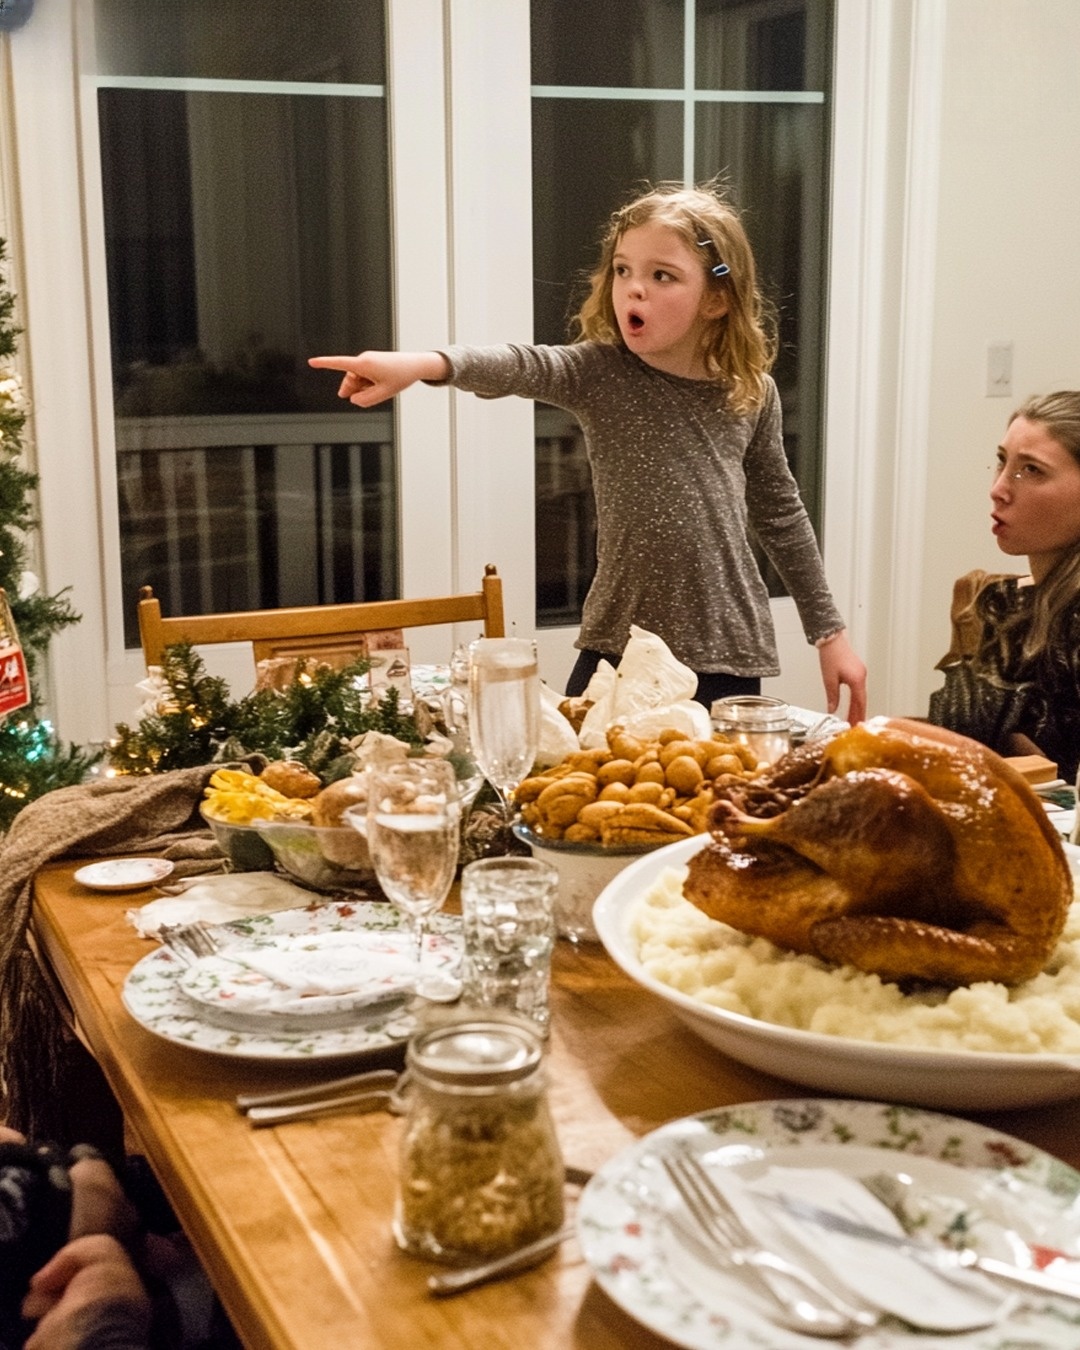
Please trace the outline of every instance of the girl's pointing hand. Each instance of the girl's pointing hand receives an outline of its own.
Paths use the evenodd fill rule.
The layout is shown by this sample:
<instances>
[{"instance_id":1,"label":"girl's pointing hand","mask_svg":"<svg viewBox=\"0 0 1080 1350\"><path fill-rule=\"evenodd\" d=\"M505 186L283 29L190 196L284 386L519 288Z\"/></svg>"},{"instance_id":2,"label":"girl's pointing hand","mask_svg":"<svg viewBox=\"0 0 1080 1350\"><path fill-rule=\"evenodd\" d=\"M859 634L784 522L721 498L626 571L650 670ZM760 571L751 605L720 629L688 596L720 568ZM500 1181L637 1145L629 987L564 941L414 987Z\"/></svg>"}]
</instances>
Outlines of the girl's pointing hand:
<instances>
[{"instance_id":1,"label":"girl's pointing hand","mask_svg":"<svg viewBox=\"0 0 1080 1350\"><path fill-rule=\"evenodd\" d=\"M436 352L403 352L367 351L355 356L322 356L310 358L308 364L315 368L336 370L344 373L338 392L339 396L361 407L372 407L393 397L419 380L440 381L449 375L446 359Z\"/></svg>"}]
</instances>

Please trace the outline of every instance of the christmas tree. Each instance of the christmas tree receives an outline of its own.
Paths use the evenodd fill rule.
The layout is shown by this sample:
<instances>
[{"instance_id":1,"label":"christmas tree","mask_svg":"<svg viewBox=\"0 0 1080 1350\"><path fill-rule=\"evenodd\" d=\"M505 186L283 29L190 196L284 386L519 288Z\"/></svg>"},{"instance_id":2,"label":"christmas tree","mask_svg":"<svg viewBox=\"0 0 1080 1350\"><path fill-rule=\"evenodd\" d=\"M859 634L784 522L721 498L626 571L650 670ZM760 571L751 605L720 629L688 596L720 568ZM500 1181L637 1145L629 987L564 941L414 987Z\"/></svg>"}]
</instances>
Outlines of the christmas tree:
<instances>
[{"instance_id":1,"label":"christmas tree","mask_svg":"<svg viewBox=\"0 0 1080 1350\"><path fill-rule=\"evenodd\" d=\"M38 478L25 467L23 438L27 415L26 399L14 362L20 330L14 323L15 297L7 286L5 241L0 240L0 587L5 591L24 654L30 684L30 702L0 721L0 832L5 831L23 805L54 788L82 781L97 757L73 745L62 746L41 709L36 677L53 634L81 620L64 591L51 595L42 594L30 566L30 532L35 528L34 499Z\"/></svg>"}]
</instances>

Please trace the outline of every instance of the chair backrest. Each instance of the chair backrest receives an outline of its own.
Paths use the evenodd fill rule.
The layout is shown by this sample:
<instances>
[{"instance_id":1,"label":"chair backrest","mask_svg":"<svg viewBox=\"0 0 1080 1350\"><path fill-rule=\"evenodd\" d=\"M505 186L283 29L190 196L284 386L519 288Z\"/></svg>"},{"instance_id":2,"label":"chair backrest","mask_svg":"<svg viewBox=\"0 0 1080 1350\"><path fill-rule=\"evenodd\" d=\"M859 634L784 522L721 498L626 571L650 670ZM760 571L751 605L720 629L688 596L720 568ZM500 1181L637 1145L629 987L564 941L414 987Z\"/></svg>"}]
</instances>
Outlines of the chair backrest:
<instances>
[{"instance_id":1,"label":"chair backrest","mask_svg":"<svg viewBox=\"0 0 1080 1350\"><path fill-rule=\"evenodd\" d=\"M160 666L165 647L185 640L194 645L251 642L256 663L272 657L316 654L322 650L339 650L354 643L360 649L365 634L379 630L481 621L485 637L505 636L501 579L494 565L487 564L480 591L438 597L283 608L269 610L162 617L160 603L149 586L141 587L138 612L141 640L147 666Z\"/></svg>"}]
</instances>

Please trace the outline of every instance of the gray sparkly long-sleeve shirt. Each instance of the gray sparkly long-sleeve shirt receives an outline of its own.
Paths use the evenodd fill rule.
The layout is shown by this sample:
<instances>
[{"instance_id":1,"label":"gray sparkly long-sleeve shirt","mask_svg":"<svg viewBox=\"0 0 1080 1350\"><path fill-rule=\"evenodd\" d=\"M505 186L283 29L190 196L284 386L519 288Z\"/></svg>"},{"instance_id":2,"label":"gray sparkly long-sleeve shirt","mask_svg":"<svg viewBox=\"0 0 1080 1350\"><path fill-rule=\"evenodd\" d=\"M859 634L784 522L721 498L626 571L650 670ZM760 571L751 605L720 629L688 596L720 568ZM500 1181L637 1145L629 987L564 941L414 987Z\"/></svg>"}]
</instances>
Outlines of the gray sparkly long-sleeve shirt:
<instances>
[{"instance_id":1,"label":"gray sparkly long-sleeve shirt","mask_svg":"<svg viewBox=\"0 0 1080 1350\"><path fill-rule=\"evenodd\" d=\"M743 417L726 410L723 390L715 383L662 373L616 345L584 342L567 346L452 346L440 351L450 365L449 385L486 397L521 396L546 402L572 413L583 429L595 496L598 526L596 575L586 597L577 647L620 654L633 623L662 637L677 658L698 672L726 672L747 677L776 676L779 666L767 591L749 543L753 531L795 602L809 642L844 627L829 590L814 532L783 450L779 396L770 377L763 405Z\"/></svg>"}]
</instances>

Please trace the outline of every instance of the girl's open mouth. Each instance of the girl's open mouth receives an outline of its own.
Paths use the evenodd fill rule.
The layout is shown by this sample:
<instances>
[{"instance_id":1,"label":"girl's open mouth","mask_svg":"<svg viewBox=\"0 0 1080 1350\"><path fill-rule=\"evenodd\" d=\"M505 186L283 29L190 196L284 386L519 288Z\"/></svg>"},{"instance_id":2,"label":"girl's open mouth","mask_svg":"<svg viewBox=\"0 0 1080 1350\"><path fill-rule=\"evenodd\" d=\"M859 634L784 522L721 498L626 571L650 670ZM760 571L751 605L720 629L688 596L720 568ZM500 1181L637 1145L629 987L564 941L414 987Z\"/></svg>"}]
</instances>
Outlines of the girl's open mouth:
<instances>
[{"instance_id":1,"label":"girl's open mouth","mask_svg":"<svg viewBox=\"0 0 1080 1350\"><path fill-rule=\"evenodd\" d=\"M635 313L630 313L627 317L627 326L630 332L636 334L640 333L644 326L645 321L641 316Z\"/></svg>"}]
</instances>

